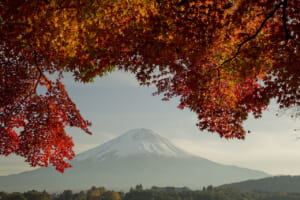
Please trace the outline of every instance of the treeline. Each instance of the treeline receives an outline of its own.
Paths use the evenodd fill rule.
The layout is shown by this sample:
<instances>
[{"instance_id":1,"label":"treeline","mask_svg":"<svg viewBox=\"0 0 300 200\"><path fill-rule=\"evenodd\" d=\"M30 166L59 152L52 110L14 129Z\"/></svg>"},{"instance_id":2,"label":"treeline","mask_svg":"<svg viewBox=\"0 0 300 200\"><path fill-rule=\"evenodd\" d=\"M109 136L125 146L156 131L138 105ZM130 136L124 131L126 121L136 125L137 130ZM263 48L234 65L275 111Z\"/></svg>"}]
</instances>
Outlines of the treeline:
<instances>
[{"instance_id":1,"label":"treeline","mask_svg":"<svg viewBox=\"0 0 300 200\"><path fill-rule=\"evenodd\" d=\"M278 193L254 192L250 192L242 191L237 189L229 188L214 188L211 186L205 187L201 190L193 191L186 188L181 188L169 187L165 188L159 187L153 187L149 189L144 190L141 184L135 187L130 189L130 191L126 193L107 190L103 187L93 187L87 191L83 191L76 193L71 190L66 190L59 194L50 194L45 191L41 192L37 191L30 191L22 193L17 192L11 193L0 192L0 199L3 200L300 200L300 193L288 193L284 192Z\"/></svg>"},{"instance_id":2,"label":"treeline","mask_svg":"<svg viewBox=\"0 0 300 200\"><path fill-rule=\"evenodd\" d=\"M124 199L126 193L122 192L118 192L109 190L105 190L107 189L103 187L95 188L97 187L92 187L92 188L86 191L80 191L79 193L75 193L71 190L66 190L63 192L59 194L50 194L45 191L41 192L37 191L34 190L23 193L18 192L8 193L4 192L0 192L0 200L120 200Z\"/></svg>"}]
</instances>

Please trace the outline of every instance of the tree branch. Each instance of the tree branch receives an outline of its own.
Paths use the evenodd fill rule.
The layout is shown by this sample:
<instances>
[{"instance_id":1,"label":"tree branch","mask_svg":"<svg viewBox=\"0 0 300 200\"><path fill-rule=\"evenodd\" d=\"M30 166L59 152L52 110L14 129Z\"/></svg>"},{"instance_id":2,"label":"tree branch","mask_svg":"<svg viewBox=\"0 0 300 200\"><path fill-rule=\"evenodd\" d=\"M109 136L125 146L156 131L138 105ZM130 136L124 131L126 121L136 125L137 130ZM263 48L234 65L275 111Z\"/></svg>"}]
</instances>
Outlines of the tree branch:
<instances>
[{"instance_id":1,"label":"tree branch","mask_svg":"<svg viewBox=\"0 0 300 200\"><path fill-rule=\"evenodd\" d=\"M219 66L218 68L222 67L224 65L229 62L230 62L236 58L240 52L241 49L244 44L245 44L256 37L262 29L268 20L268 19L272 18L275 13L280 7L282 5L288 1L286 0L285 1L278 4L275 8L264 20L261 24L259 28L258 29L255 34L249 37L241 43L238 46L238 48L235 54L235 55L230 58L226 60L220 65Z\"/></svg>"},{"instance_id":2,"label":"tree branch","mask_svg":"<svg viewBox=\"0 0 300 200\"><path fill-rule=\"evenodd\" d=\"M51 88L51 82L47 77L42 71L38 64L37 59L37 54L35 50L33 54L34 54L34 59L35 65L38 70L40 75L39 76L39 77L43 77L45 80L50 86Z\"/></svg>"},{"instance_id":3,"label":"tree branch","mask_svg":"<svg viewBox=\"0 0 300 200\"><path fill-rule=\"evenodd\" d=\"M286 40L285 45L287 44L289 39L293 39L293 37L289 34L289 30L288 32L286 21L287 21L286 15L286 11L287 3L288 0L284 0L283 5L283 14L282 16L283 24L286 36Z\"/></svg>"},{"instance_id":4,"label":"tree branch","mask_svg":"<svg viewBox=\"0 0 300 200\"><path fill-rule=\"evenodd\" d=\"M39 72L39 75L34 87L33 92L36 93L36 91L37 87L42 75L42 72L37 62L36 50L35 52L34 50L34 59L35 65Z\"/></svg>"},{"instance_id":5,"label":"tree branch","mask_svg":"<svg viewBox=\"0 0 300 200\"><path fill-rule=\"evenodd\" d=\"M51 82L44 74L40 68L37 61L37 56L36 51L33 52L34 58L35 66L37 69L39 73L38 77L35 83L34 84L33 90L26 95L28 96L25 96L21 102L22 103L20 103L14 108L13 109L8 117L12 117L11 116L13 113L15 111L31 96L36 93L37 88L38 84L40 81L42 77L47 81L50 86L51 89Z\"/></svg>"},{"instance_id":6,"label":"tree branch","mask_svg":"<svg viewBox=\"0 0 300 200\"><path fill-rule=\"evenodd\" d=\"M42 75L40 69L37 64L36 56L36 52L34 50L34 58L37 69L39 69L39 75L36 82L35 82L33 90L26 96L25 95L25 99L24 97L21 103L20 103L12 110L11 115L12 113L12 112L16 111L29 97L34 93L36 93L36 91L37 87Z\"/></svg>"}]
</instances>

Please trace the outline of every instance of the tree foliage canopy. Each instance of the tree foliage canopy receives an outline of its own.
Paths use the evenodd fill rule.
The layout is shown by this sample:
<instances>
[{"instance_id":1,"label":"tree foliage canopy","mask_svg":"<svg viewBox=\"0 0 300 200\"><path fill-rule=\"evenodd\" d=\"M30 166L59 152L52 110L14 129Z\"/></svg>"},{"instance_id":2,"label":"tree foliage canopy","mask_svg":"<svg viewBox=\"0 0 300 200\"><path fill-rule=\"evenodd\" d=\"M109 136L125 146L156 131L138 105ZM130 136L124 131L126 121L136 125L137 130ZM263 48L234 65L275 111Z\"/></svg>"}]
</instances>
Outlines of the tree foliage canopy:
<instances>
[{"instance_id":1,"label":"tree foliage canopy","mask_svg":"<svg viewBox=\"0 0 300 200\"><path fill-rule=\"evenodd\" d=\"M48 166L49 162L61 171L70 166L66 161L74 157L72 138L65 133L65 126L76 126L89 133L88 127L90 123L83 118L65 90L61 80L63 72L71 72L76 80L86 83L115 69L127 71L134 74L141 85L154 85L158 88L156 94L164 94L164 100L174 97L180 97L179 109L187 108L199 115L197 125L200 129L218 133L222 137L243 139L246 133L242 125L250 113L259 118L262 112L268 105L271 99L276 99L281 108L299 107L300 47L299 0L262 0L258 1L246 0L170 0L166 1L156 0L47 0L43 1L33 0L0 0L0 7L0 122L0 154L8 155L12 153L22 156L33 166ZM57 81L50 80L46 74L59 73ZM41 94L36 91L38 87L45 88L46 92Z\"/></svg>"}]
</instances>

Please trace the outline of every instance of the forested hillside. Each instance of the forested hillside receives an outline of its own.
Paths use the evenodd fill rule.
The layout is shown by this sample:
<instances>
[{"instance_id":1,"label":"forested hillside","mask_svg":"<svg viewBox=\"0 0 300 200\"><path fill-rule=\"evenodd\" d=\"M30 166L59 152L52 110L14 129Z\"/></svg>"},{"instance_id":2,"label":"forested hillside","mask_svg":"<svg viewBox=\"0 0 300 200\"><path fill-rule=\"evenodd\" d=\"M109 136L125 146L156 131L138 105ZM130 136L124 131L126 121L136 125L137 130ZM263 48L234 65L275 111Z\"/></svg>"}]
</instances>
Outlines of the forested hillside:
<instances>
[{"instance_id":1,"label":"forested hillside","mask_svg":"<svg viewBox=\"0 0 300 200\"><path fill-rule=\"evenodd\" d=\"M274 177L270 177L256 180L251 180L230 184L229 184L221 186L222 187L231 187L236 188L241 190L252 191L274 192L289 192L300 193L300 176L278 176Z\"/></svg>"}]
</instances>

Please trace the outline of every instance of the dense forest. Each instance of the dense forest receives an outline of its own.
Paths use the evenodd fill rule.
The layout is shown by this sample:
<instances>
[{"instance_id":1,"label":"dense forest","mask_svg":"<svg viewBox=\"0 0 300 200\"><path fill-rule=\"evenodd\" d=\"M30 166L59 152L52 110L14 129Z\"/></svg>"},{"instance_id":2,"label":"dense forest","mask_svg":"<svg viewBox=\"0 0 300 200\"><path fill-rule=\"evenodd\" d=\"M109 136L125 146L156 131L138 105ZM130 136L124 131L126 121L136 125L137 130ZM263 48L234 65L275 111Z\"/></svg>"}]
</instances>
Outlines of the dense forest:
<instances>
[{"instance_id":1,"label":"dense forest","mask_svg":"<svg viewBox=\"0 0 300 200\"><path fill-rule=\"evenodd\" d=\"M45 191L41 192L33 190L29 191L23 193L17 192L12 193L0 192L0 199L3 200L300 200L300 194L294 193L278 192L280 193L254 192L248 192L236 189L230 188L215 188L212 186L203 187L202 190L192 191L185 187L184 188L166 187L153 187L150 189L146 189L144 190L141 184L135 187L130 189L130 191L126 193L109 190L103 187L93 187L86 191L74 192L71 190L66 190L61 193L57 194L50 194Z\"/></svg>"}]
</instances>

